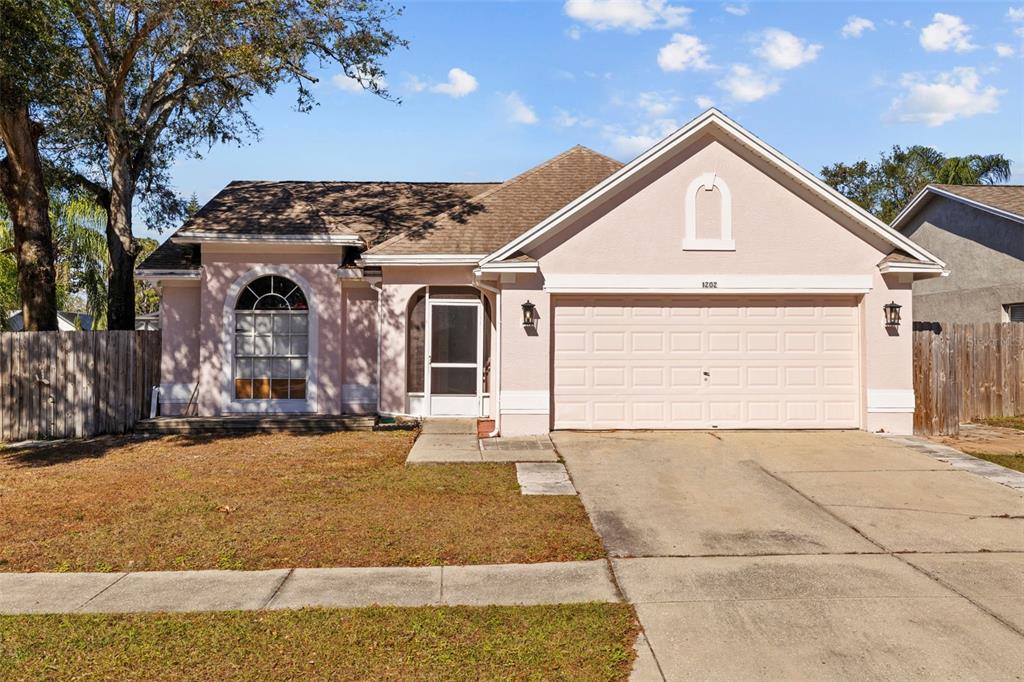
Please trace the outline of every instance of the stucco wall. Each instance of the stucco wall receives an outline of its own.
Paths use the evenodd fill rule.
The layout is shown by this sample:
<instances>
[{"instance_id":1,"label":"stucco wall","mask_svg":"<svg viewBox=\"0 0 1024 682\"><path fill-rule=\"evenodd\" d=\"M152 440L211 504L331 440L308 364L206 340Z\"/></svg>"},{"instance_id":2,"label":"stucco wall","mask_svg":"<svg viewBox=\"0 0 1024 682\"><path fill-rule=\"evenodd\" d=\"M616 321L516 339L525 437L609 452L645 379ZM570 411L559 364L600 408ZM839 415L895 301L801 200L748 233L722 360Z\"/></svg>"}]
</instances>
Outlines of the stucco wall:
<instances>
[{"instance_id":1,"label":"stucco wall","mask_svg":"<svg viewBox=\"0 0 1024 682\"><path fill-rule=\"evenodd\" d=\"M337 275L338 252L334 249L311 248L307 250L277 248L273 251L265 249L248 251L230 247L212 248L204 245L201 284L201 307L200 360L198 405L201 415L219 415L235 409L224 399L232 395L230 383L231 359L225 344L224 307L234 308L234 301L227 301L229 289L243 278L250 278L257 272L264 274L277 273L308 284L305 293L310 305L311 328L316 323L316 360L310 359L310 384L306 392L315 394L315 411L320 414L339 414L343 412L341 402L343 379L342 284Z\"/></svg>"},{"instance_id":2,"label":"stucco wall","mask_svg":"<svg viewBox=\"0 0 1024 682\"><path fill-rule=\"evenodd\" d=\"M905 226L904 234L946 262L950 276L917 281L913 287L915 301L914 320L965 323L1004 322L1005 304L1024 302L1024 225L970 207L956 201L935 196Z\"/></svg>"},{"instance_id":3,"label":"stucco wall","mask_svg":"<svg viewBox=\"0 0 1024 682\"><path fill-rule=\"evenodd\" d=\"M862 425L869 429L910 433L913 410L910 325L906 324L893 336L885 330L882 306L892 300L903 305L908 319L912 305L910 283L879 275L876 265L893 247L792 182L739 148L706 138L682 150L616 193L610 195L554 237L526 250L539 261L542 275L534 277L519 275L514 285L503 284L505 327L503 337L502 432L507 435L545 431L551 422L547 409L539 414L545 399L550 407L551 296L541 291L543 276L576 274L699 275L803 275L814 278L835 275L869 275L872 289L862 297ZM685 191L695 177L711 171L727 182L732 198L732 222L736 251L683 251ZM527 297L538 306L537 337L524 334L521 325L508 323L519 318L519 306Z\"/></svg>"},{"instance_id":4,"label":"stucco wall","mask_svg":"<svg viewBox=\"0 0 1024 682\"><path fill-rule=\"evenodd\" d=\"M188 402L198 377L200 357L199 349L200 337L200 287L197 281L178 281L171 280L161 284L161 381L160 414L173 415L181 414Z\"/></svg>"}]
</instances>

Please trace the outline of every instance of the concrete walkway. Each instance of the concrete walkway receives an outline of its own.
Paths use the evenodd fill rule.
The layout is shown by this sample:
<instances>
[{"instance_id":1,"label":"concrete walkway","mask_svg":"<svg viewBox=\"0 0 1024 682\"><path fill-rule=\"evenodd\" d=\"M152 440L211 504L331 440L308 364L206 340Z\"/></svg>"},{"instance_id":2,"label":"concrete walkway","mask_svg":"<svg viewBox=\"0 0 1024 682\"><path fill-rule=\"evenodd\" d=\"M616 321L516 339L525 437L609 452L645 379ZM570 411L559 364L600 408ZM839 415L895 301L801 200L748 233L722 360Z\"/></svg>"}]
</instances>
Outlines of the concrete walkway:
<instances>
[{"instance_id":1,"label":"concrete walkway","mask_svg":"<svg viewBox=\"0 0 1024 682\"><path fill-rule=\"evenodd\" d=\"M567 433L554 433L555 444L612 560L614 574L626 601L634 604L643 630L633 680L925 680L946 679L1011 680L1024 676L1024 495L903 444L861 432Z\"/></svg>"},{"instance_id":2,"label":"concrete walkway","mask_svg":"<svg viewBox=\"0 0 1024 682\"><path fill-rule=\"evenodd\" d=\"M519 462L557 462L558 458L550 439L535 437L521 439L511 438L497 438L479 441L476 431L476 419L434 418L423 421L420 434L407 456L406 464L465 463L494 462L512 463Z\"/></svg>"},{"instance_id":3,"label":"concrete walkway","mask_svg":"<svg viewBox=\"0 0 1024 682\"><path fill-rule=\"evenodd\" d=\"M129 612L254 610L311 607L333 607L463 605L524 605L620 601L605 560L575 562L462 566L370 568L304 568L258 571L202 571L107 573L48 573L0 574L0 614L61 613L125 613Z\"/></svg>"}]
</instances>

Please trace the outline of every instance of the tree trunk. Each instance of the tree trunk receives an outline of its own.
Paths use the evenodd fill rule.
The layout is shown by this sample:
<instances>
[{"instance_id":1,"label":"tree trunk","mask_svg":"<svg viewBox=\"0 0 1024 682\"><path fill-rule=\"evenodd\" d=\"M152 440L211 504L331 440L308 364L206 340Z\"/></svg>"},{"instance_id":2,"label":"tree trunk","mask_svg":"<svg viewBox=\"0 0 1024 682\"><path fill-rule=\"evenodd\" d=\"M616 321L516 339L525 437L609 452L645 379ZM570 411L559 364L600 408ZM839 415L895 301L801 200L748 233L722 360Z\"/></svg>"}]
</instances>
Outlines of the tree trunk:
<instances>
[{"instance_id":1,"label":"tree trunk","mask_svg":"<svg viewBox=\"0 0 1024 682\"><path fill-rule=\"evenodd\" d=\"M43 131L42 125L30 119L27 104L0 111L0 134L8 155L0 163L0 187L8 207L13 227L19 289L22 305L24 329L30 331L51 331L58 330L55 273L55 260L49 211L49 198L43 176L42 163L38 148L38 140ZM0 87L0 97L4 96L5 88Z\"/></svg>"},{"instance_id":2,"label":"tree trunk","mask_svg":"<svg viewBox=\"0 0 1024 682\"><path fill-rule=\"evenodd\" d=\"M134 272L138 246L132 234L132 205L135 189L135 185L126 154L118 152L116 147L111 144L111 186L106 233L106 238L110 259L110 271L108 285L108 328L112 330L133 330L135 326L135 287Z\"/></svg>"}]
</instances>

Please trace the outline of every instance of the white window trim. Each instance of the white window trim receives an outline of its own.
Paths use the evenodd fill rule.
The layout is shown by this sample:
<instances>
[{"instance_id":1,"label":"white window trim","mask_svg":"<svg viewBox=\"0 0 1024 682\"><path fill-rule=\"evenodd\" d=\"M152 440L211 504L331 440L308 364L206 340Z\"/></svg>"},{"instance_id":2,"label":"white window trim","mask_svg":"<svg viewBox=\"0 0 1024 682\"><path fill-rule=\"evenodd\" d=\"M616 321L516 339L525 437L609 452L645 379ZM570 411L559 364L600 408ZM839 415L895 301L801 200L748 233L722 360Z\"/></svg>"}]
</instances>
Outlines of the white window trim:
<instances>
[{"instance_id":1,"label":"white window trim","mask_svg":"<svg viewBox=\"0 0 1024 682\"><path fill-rule=\"evenodd\" d=\"M223 413L313 413L317 412L318 356L318 314L320 303L315 290L307 280L290 267L281 265L265 265L250 270L235 280L226 293L224 301L222 339L225 366L222 374L221 409ZM302 289L308 305L308 373L306 399L265 399L235 400L234 395L234 350L235 306L242 289L254 280L267 275L277 275L288 278Z\"/></svg>"},{"instance_id":2,"label":"white window trim","mask_svg":"<svg viewBox=\"0 0 1024 682\"><path fill-rule=\"evenodd\" d=\"M735 251L735 242L732 236L732 216L731 193L727 184L715 172L709 172L696 177L688 186L685 197L685 228L682 249L696 251ZM696 204L699 191L712 191L717 188L721 194L720 225L720 237L716 239L697 238Z\"/></svg>"}]
</instances>

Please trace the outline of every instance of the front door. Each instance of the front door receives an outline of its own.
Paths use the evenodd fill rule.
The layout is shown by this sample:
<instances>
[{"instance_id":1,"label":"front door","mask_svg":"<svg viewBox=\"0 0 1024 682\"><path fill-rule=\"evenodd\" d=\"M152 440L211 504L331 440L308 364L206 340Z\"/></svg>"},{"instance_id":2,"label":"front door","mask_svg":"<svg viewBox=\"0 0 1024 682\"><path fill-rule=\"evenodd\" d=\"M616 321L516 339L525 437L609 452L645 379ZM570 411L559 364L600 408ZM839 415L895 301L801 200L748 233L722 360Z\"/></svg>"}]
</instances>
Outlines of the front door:
<instances>
[{"instance_id":1,"label":"front door","mask_svg":"<svg viewBox=\"0 0 1024 682\"><path fill-rule=\"evenodd\" d=\"M479 301L431 301L428 306L427 367L425 386L430 416L479 416L481 407L481 390L482 336L480 332L481 315Z\"/></svg>"}]
</instances>

